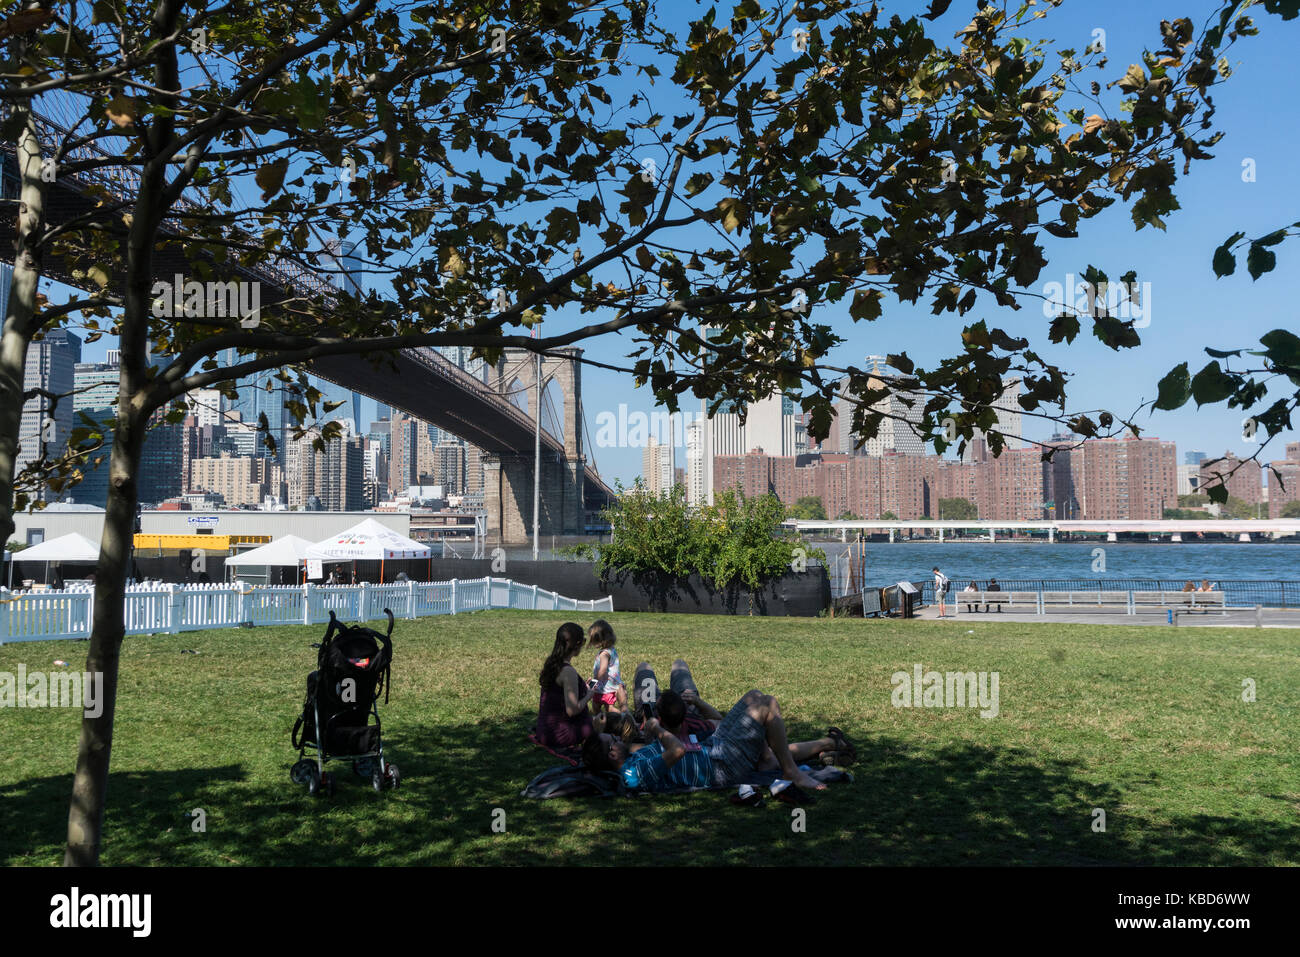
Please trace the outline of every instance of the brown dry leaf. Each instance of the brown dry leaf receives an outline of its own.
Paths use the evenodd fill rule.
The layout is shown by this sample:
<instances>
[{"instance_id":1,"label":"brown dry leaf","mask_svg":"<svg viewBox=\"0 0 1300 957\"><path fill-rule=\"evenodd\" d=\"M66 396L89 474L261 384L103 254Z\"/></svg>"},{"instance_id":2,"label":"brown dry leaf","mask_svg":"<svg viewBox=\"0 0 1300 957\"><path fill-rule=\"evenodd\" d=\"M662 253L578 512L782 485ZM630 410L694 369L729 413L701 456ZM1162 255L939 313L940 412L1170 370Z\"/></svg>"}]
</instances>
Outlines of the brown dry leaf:
<instances>
[{"instance_id":1,"label":"brown dry leaf","mask_svg":"<svg viewBox=\"0 0 1300 957\"><path fill-rule=\"evenodd\" d=\"M109 119L116 125L124 128L133 124L140 111L138 102L133 98L118 94L106 107L105 112Z\"/></svg>"}]
</instances>

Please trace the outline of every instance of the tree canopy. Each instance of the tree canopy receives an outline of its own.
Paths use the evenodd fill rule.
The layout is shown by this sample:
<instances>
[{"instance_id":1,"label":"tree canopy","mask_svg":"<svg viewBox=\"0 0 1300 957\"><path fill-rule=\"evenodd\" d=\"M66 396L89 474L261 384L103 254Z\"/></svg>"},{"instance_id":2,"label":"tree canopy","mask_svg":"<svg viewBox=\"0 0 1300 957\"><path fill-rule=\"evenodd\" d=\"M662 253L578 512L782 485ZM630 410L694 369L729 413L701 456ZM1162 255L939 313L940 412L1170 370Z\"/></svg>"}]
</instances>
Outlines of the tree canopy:
<instances>
[{"instance_id":1,"label":"tree canopy","mask_svg":"<svg viewBox=\"0 0 1300 957\"><path fill-rule=\"evenodd\" d=\"M630 489L620 489L619 501L605 510L603 517L611 528L610 542L569 548L574 556L594 558L601 577L658 575L680 580L696 574L718 590L737 584L753 592L770 580L792 571L805 571L810 560L825 560L823 551L809 548L800 538L782 534L781 525L786 516L784 507L774 495L747 497L739 490L721 491L710 506L687 507L684 489L679 485L664 494L653 494L639 484Z\"/></svg>"},{"instance_id":2,"label":"tree canopy","mask_svg":"<svg viewBox=\"0 0 1300 957\"><path fill-rule=\"evenodd\" d=\"M942 498L938 500L938 515L935 517L947 520L955 520L962 519L973 520L978 518L978 508L968 500L964 498Z\"/></svg>"},{"instance_id":3,"label":"tree canopy","mask_svg":"<svg viewBox=\"0 0 1300 957\"><path fill-rule=\"evenodd\" d=\"M926 28L950 6L941 0L922 16L888 15L875 6L739 2L666 29L663 10L634 0L487 3L468 9L436 3L161 3L152 17L108 0L62 16L31 17L3 92L28 179L76 180L105 201L70 223L30 223L19 230L29 272L60 271L88 290L82 303L40 303L25 274L15 281L16 324L31 336L77 312L90 333L144 338L167 363L130 373L140 404L162 409L191 390L269 368L282 371L294 418L316 417L316 399L296 370L314 356L419 345L469 345L490 358L506 345L546 350L622 330L632 344L625 367L673 408L687 392L712 404L798 392L814 436L825 436L837 387L861 398L853 430L870 437L885 415L868 407L890 389L926 395L922 425L940 449L983 429L1000 450L993 406L1008 373L1022 376L1024 413L1061 421L1084 436L1124 427L1111 412L1067 409L1066 371L1042 360L1028 341L978 318L964 327L962 351L928 370L900 351L889 359L904 375L887 385L860 368L825 362L837 338L818 313L835 302L864 324L880 316L890 297L966 317L982 303L1017 308L1045 266L1044 236L1067 237L1116 200L1129 203L1136 227L1159 226L1173 208L1177 162L1205 158L1220 51L1254 27L1228 2L1216 26L1198 37L1189 18L1153 24L1151 50L1119 76L1101 51L1052 46L1040 25L1048 8L985 3L953 42L941 43ZM157 294L127 267L158 258L164 238L188 280L272 269L294 280L251 316L154 315ZM1082 316L1067 308L1051 325L1052 341L1071 341L1085 328L1115 349L1138 344L1133 325L1100 308ZM29 114L61 96L68 130L52 148ZM372 289L339 289L342 249ZM527 334L547 316L546 335Z\"/></svg>"},{"instance_id":4,"label":"tree canopy","mask_svg":"<svg viewBox=\"0 0 1300 957\"><path fill-rule=\"evenodd\" d=\"M471 5L393 0L249 2L99 0L74 7L9 6L1 136L17 171L14 272L0 346L0 539L7 539L25 492L16 470L25 355L34 339L63 324L118 338L121 366L88 668L106 674L106 712L84 723L69 828L69 863L96 860L111 744L125 577L143 442L155 416L182 416L187 392L275 369L297 424L329 414L304 376L313 358L419 346L466 345L491 362L508 346L545 352L618 332L628 346L623 368L673 410L688 393L710 404L765 398L778 389L799 399L813 437L826 436L837 396L858 396L852 431L869 438L887 415L871 407L891 390L922 394L921 426L940 451L983 430L995 455L1003 448L994 407L1009 373L1022 378L1022 414L1062 422L1084 437L1138 427L1106 411L1068 408L1067 371L1042 359L1028 340L976 316L983 306L1019 308L1045 268L1044 237L1070 238L1111 204L1127 203L1136 229L1165 226L1178 176L1214 144L1212 89L1226 74L1222 52L1255 28L1239 2L1227 2L1201 33L1187 17L1154 24L1146 54L1121 72L1100 50L1059 47L1042 28L1053 4L982 3L953 40L933 34L950 0L904 15L842 0L805 3L738 0L682 18L676 6L631 0L495 0ZM900 350L888 360L902 375L888 382L826 358L839 339L822 317L832 305L869 324L896 300L964 318L960 350L927 369ZM1138 332L1101 297L1084 311L1066 306L1047 331L1055 343L1090 333L1115 350L1139 344ZM39 456L37 481L72 479L104 436L89 422L63 456ZM218 307L189 283L256 283L259 309ZM38 290L52 276L82 291L56 304ZM1100 290L1108 276L1092 267L1084 276Z\"/></svg>"},{"instance_id":5,"label":"tree canopy","mask_svg":"<svg viewBox=\"0 0 1300 957\"><path fill-rule=\"evenodd\" d=\"M821 498L816 496L802 496L793 505L788 507L787 513L791 518L807 520L825 520L827 516Z\"/></svg>"}]
</instances>

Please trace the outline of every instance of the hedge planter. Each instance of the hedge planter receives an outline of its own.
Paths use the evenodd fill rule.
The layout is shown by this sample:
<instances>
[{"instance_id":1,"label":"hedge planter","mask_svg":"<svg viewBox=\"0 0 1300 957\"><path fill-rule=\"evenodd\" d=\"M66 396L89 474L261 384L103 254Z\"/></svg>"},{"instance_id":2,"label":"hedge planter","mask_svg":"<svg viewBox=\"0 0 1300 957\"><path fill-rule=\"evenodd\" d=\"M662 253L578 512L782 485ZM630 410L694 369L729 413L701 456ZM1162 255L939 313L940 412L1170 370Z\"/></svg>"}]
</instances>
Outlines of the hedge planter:
<instances>
[{"instance_id":1,"label":"hedge planter","mask_svg":"<svg viewBox=\"0 0 1300 957\"><path fill-rule=\"evenodd\" d=\"M611 595L615 611L648 611L686 613L815 617L831 604L829 578L824 567L814 565L803 572L789 572L753 593L737 582L721 590L709 586L698 574L682 579L660 574L612 575L603 583L597 576L593 562L510 560L505 569L493 569L491 560L433 559L432 573L435 580L484 577L495 575L538 586L576 599L596 599Z\"/></svg>"}]
</instances>

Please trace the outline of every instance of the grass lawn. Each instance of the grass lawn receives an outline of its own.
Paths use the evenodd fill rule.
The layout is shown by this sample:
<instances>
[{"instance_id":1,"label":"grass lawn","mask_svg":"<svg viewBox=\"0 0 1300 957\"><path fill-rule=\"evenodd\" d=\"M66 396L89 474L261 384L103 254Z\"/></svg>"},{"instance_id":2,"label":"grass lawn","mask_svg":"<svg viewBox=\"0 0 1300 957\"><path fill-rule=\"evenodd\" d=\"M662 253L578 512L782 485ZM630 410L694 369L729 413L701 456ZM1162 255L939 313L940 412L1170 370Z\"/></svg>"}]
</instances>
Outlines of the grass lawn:
<instances>
[{"instance_id":1,"label":"grass lawn","mask_svg":"<svg viewBox=\"0 0 1300 957\"><path fill-rule=\"evenodd\" d=\"M102 862L109 865L466 864L1101 864L1275 865L1300 863L1300 632L1279 630L781 619L611 614L627 678L640 658L649 658L664 679L676 655L690 661L704 696L724 711L751 686L778 695L794 738L813 737L837 723L860 747L854 783L835 787L807 810L806 832L793 833L791 808L773 801L758 810L732 807L725 792L615 800L526 800L518 792L555 759L524 741L537 712L538 672L564 614L502 611L397 622L392 702L383 708L386 745L403 774L402 788L377 795L341 762L337 796L314 800L289 780L291 730L323 627L282 627L129 638L125 644ZM80 714L68 708L0 710L0 863L60 863ZM1001 713L986 721L976 709L894 708L890 675L919 663L927 669L998 672ZM53 670L57 657L81 666L85 645L53 641L0 646L0 671ZM207 832L194 833L184 815L196 807L207 811ZM1256 680L1258 701L1242 702L1242 679ZM1093 831L1094 807L1106 811L1105 833ZM506 833L491 830L496 808L505 810ZM586 670L595 654L584 649L576 664Z\"/></svg>"}]
</instances>

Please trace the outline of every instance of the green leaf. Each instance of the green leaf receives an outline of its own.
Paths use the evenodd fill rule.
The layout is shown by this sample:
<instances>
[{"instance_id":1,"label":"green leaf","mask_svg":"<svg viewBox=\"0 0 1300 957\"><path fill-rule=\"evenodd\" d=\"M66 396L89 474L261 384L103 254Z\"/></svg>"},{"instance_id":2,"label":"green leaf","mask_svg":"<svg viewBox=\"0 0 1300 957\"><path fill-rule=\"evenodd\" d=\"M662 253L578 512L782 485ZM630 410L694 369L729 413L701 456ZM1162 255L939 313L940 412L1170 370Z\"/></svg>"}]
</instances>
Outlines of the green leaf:
<instances>
[{"instance_id":1,"label":"green leaf","mask_svg":"<svg viewBox=\"0 0 1300 957\"><path fill-rule=\"evenodd\" d=\"M868 290L857 290L849 310L850 315L855 321L860 320L871 321L881 316L882 310L881 302L883 295L879 290L872 289Z\"/></svg>"},{"instance_id":2,"label":"green leaf","mask_svg":"<svg viewBox=\"0 0 1300 957\"><path fill-rule=\"evenodd\" d=\"M1215 250L1212 266L1217 277L1221 278L1235 273L1236 263L1235 255L1230 250L1245 234L1237 231Z\"/></svg>"},{"instance_id":3,"label":"green leaf","mask_svg":"<svg viewBox=\"0 0 1300 957\"><path fill-rule=\"evenodd\" d=\"M714 178L712 174L705 172L694 174L688 178L685 189L687 198L693 197L701 192L711 184Z\"/></svg>"},{"instance_id":4,"label":"green leaf","mask_svg":"<svg viewBox=\"0 0 1300 957\"><path fill-rule=\"evenodd\" d=\"M1220 402L1232 395L1236 387L1236 380L1224 372L1217 361L1212 361L1196 374L1191 383L1191 392L1198 406Z\"/></svg>"},{"instance_id":5,"label":"green leaf","mask_svg":"<svg viewBox=\"0 0 1300 957\"><path fill-rule=\"evenodd\" d=\"M1300 0L1264 0L1264 7L1270 13L1280 15L1284 21L1294 19L1300 15Z\"/></svg>"},{"instance_id":6,"label":"green leaf","mask_svg":"<svg viewBox=\"0 0 1300 957\"><path fill-rule=\"evenodd\" d=\"M890 354L887 358L887 364L898 369L906 375L911 375L914 371L914 364L906 354Z\"/></svg>"},{"instance_id":7,"label":"green leaf","mask_svg":"<svg viewBox=\"0 0 1300 957\"><path fill-rule=\"evenodd\" d=\"M1174 410L1185 404L1191 396L1191 382L1187 363L1184 362L1169 372L1158 384L1158 395L1154 407L1161 410Z\"/></svg>"},{"instance_id":8,"label":"green leaf","mask_svg":"<svg viewBox=\"0 0 1300 957\"><path fill-rule=\"evenodd\" d=\"M1257 280L1260 275L1272 271L1276 265L1276 254L1262 245L1258 242L1253 242L1250 246L1247 258L1247 268L1252 278Z\"/></svg>"},{"instance_id":9,"label":"green leaf","mask_svg":"<svg viewBox=\"0 0 1300 957\"><path fill-rule=\"evenodd\" d=\"M947 9L951 4L952 0L931 0L928 11L922 15L923 18L932 21L938 19Z\"/></svg>"},{"instance_id":10,"label":"green leaf","mask_svg":"<svg viewBox=\"0 0 1300 957\"><path fill-rule=\"evenodd\" d=\"M1076 316L1066 314L1062 314L1052 321L1049 332L1049 340L1054 343L1065 342L1072 343L1080 331L1080 322Z\"/></svg>"},{"instance_id":11,"label":"green leaf","mask_svg":"<svg viewBox=\"0 0 1300 957\"><path fill-rule=\"evenodd\" d=\"M1276 365L1294 368L1300 366L1300 337L1284 329L1275 329L1261 337L1261 344L1265 345L1267 357Z\"/></svg>"}]
</instances>

